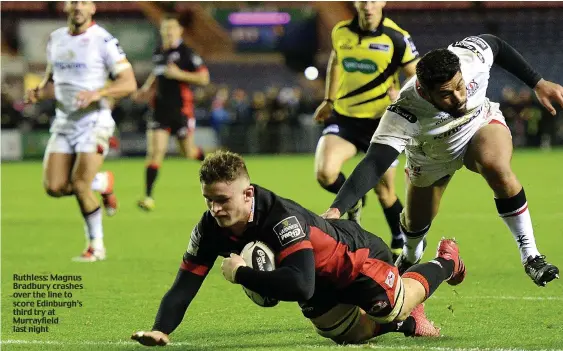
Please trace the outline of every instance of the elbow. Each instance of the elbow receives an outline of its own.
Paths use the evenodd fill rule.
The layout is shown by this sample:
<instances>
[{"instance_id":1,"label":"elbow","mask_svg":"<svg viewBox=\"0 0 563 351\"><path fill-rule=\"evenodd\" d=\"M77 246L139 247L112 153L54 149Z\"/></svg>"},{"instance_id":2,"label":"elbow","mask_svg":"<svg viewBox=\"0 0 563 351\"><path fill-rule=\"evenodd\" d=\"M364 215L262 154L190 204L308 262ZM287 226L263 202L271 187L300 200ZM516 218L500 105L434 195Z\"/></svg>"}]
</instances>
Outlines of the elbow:
<instances>
[{"instance_id":1,"label":"elbow","mask_svg":"<svg viewBox=\"0 0 563 351\"><path fill-rule=\"evenodd\" d=\"M296 300L299 301L307 301L313 297L315 289L315 285L314 278L310 281L309 282L304 279L300 279L300 280L296 289Z\"/></svg>"}]
</instances>

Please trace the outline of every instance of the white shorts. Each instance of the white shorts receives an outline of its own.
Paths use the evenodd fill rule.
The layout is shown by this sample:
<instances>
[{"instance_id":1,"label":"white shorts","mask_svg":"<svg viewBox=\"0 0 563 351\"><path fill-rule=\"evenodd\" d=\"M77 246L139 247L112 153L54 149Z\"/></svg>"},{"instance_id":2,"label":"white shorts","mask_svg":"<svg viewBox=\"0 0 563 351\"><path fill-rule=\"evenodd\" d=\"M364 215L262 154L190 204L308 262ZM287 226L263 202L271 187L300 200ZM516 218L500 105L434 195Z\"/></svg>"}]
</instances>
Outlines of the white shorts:
<instances>
[{"instance_id":1,"label":"white shorts","mask_svg":"<svg viewBox=\"0 0 563 351\"><path fill-rule=\"evenodd\" d=\"M471 139L465 145L461 154L457 157L451 160L442 160L438 161L433 159L428 158L423 161L419 158L416 162L407 157L405 168L405 172L413 186L420 187L426 187L430 186L439 180L447 176L451 176L464 165L464 156ZM501 112L497 103L491 103L488 113L483 120L480 126L476 129L474 134L482 127L489 124L502 124L508 129L505 119Z\"/></svg>"},{"instance_id":2,"label":"white shorts","mask_svg":"<svg viewBox=\"0 0 563 351\"><path fill-rule=\"evenodd\" d=\"M101 154L105 157L109 150L109 139L114 134L115 124L109 110L103 110L94 112L75 122L67 122L65 129L54 129L46 147L45 156L51 153L63 153L67 154L86 153L96 153Z\"/></svg>"}]
</instances>

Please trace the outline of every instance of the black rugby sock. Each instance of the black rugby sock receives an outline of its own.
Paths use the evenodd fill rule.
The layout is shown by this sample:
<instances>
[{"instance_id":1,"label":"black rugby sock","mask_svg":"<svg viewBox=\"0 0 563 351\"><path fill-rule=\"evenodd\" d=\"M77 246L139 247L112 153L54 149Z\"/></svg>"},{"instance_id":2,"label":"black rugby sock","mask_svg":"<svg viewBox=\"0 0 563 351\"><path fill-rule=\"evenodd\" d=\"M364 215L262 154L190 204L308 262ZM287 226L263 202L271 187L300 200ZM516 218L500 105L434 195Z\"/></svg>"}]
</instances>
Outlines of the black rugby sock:
<instances>
[{"instance_id":1,"label":"black rugby sock","mask_svg":"<svg viewBox=\"0 0 563 351\"><path fill-rule=\"evenodd\" d=\"M154 185L155 182L158 175L159 165L155 164L151 164L146 167L146 196L151 198Z\"/></svg>"}]
</instances>

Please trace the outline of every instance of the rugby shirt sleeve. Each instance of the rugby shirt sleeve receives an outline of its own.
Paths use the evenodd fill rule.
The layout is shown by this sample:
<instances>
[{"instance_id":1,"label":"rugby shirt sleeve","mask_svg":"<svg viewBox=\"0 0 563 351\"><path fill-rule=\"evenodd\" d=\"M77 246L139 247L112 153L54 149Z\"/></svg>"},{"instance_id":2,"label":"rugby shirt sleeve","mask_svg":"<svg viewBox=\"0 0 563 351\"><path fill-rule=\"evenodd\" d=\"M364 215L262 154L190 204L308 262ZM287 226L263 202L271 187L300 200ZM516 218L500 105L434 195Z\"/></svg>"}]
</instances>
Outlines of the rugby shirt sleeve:
<instances>
[{"instance_id":1,"label":"rugby shirt sleeve","mask_svg":"<svg viewBox=\"0 0 563 351\"><path fill-rule=\"evenodd\" d=\"M115 77L121 72L131 67L131 66L126 57L125 53L119 43L118 39L110 35L103 39L102 47L104 63L109 72Z\"/></svg>"},{"instance_id":2,"label":"rugby shirt sleeve","mask_svg":"<svg viewBox=\"0 0 563 351\"><path fill-rule=\"evenodd\" d=\"M235 276L236 282L257 293L265 296L283 301L306 301L313 295L315 287L315 264L313 248L309 238L309 228L305 221L299 215L285 214L277 218L284 218L277 222L263 236L276 255L277 267L272 271L267 272L255 270L249 267L240 267L237 271Z\"/></svg>"},{"instance_id":3,"label":"rugby shirt sleeve","mask_svg":"<svg viewBox=\"0 0 563 351\"><path fill-rule=\"evenodd\" d=\"M504 40L496 36L489 34L483 34L478 37L489 46L493 55L494 63L515 76L531 88L534 88L538 82L543 78L524 58L520 53Z\"/></svg>"},{"instance_id":4,"label":"rugby shirt sleeve","mask_svg":"<svg viewBox=\"0 0 563 351\"><path fill-rule=\"evenodd\" d=\"M412 38L408 32L405 32L403 39L405 42L405 50L401 60L401 66L404 66L411 62L415 60L420 56Z\"/></svg>"}]
</instances>

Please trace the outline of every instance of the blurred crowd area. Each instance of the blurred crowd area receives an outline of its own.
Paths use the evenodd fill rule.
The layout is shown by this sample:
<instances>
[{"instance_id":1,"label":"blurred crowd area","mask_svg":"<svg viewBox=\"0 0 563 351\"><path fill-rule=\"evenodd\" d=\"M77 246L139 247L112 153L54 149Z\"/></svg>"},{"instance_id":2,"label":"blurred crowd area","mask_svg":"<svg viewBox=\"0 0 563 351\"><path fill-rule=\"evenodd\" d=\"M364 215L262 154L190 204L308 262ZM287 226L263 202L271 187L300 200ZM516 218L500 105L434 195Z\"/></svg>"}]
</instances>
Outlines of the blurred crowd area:
<instances>
[{"instance_id":1,"label":"blurred crowd area","mask_svg":"<svg viewBox=\"0 0 563 351\"><path fill-rule=\"evenodd\" d=\"M202 55L209 68L212 83L207 87L193 87L195 112L198 127L213 130L220 144L240 152L272 153L285 152L312 152L323 127L313 123L312 114L324 97L324 77L330 46L330 32L334 24L353 15L351 2L259 2L250 4L246 2L160 2L132 2L128 3L100 3L95 20L118 38L133 65L140 87L152 69L151 54L158 40L155 10L183 11L189 15L185 41ZM421 54L469 35L492 33L501 36L522 53L548 79L563 83L563 53L560 49L563 44L563 8L560 3L528 2L415 2L387 2L387 15L411 33ZM1 128L25 131L48 130L54 111L54 101L44 101L31 107L23 104L24 89L38 85L44 68L44 43L34 34L41 29L46 33L65 22L60 3L25 2L2 2L2 69ZM499 102L513 135L515 146L548 147L563 144L563 116L560 108L557 116L551 116L540 106L531 90L504 72L494 68L488 89L491 100ZM263 28L249 32L223 23L229 12L242 10L253 11L285 11L298 19L282 28ZM151 111L149 103L125 98L115 102L113 114L118 126L118 133L144 133ZM303 69L309 65L318 68L319 76L316 80L305 79ZM209 45L221 42L225 45Z\"/></svg>"}]
</instances>

